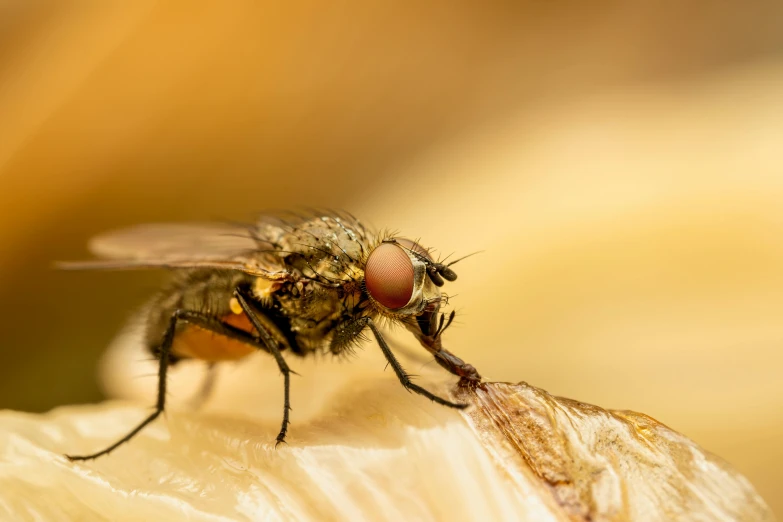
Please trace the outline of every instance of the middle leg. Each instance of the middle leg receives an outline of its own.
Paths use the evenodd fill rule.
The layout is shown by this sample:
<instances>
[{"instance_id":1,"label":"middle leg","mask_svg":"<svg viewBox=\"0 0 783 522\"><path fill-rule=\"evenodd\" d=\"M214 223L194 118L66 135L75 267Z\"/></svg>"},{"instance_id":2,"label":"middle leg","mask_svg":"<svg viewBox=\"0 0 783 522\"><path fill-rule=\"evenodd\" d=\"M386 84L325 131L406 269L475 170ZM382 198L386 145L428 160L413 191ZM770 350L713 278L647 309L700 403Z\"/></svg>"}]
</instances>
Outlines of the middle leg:
<instances>
[{"instance_id":1,"label":"middle leg","mask_svg":"<svg viewBox=\"0 0 783 522\"><path fill-rule=\"evenodd\" d=\"M279 348L278 343L266 329L259 319L255 311L248 303L247 298L239 288L237 288L234 295L243 310L258 333L261 340L269 352L273 355L284 378L284 411L282 425L276 439L276 446L286 441L285 440L289 423L289 413L291 409L290 402L290 374L294 372L290 369Z\"/></svg>"}]
</instances>

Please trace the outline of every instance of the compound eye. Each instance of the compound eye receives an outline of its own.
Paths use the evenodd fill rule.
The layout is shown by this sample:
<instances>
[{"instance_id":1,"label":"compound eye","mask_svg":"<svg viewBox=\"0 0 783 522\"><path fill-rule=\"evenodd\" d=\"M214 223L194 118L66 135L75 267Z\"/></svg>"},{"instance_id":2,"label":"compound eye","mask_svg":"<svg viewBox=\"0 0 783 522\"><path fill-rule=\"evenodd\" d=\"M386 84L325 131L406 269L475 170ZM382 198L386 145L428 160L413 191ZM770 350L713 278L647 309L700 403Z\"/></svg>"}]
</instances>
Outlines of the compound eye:
<instances>
[{"instance_id":1,"label":"compound eye","mask_svg":"<svg viewBox=\"0 0 783 522\"><path fill-rule=\"evenodd\" d=\"M368 292L375 300L385 307L391 309L401 308L407 304L412 296L414 283L414 271L412 261L401 247L393 243L382 243L370 253L365 269L365 284Z\"/></svg>"}]
</instances>

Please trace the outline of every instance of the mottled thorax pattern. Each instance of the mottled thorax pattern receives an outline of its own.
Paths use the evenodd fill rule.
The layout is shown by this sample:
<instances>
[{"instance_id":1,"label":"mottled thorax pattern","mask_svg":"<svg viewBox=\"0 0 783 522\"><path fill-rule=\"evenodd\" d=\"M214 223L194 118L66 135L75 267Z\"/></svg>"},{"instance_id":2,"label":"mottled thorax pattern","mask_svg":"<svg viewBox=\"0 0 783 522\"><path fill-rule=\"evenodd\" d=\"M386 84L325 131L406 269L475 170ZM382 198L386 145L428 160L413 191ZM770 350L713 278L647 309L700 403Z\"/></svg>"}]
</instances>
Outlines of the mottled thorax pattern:
<instances>
[{"instance_id":1,"label":"mottled thorax pattern","mask_svg":"<svg viewBox=\"0 0 783 522\"><path fill-rule=\"evenodd\" d=\"M361 283L364 273L364 262L369 251L376 240L359 222L351 218L335 216L318 216L296 223L260 225L262 237L273 237L275 250L291 276L291 280L281 285L273 295L278 309L289 321L291 331L296 337L300 348L305 351L326 350L330 344L332 331L339 322L350 319L367 306L363 299Z\"/></svg>"}]
</instances>

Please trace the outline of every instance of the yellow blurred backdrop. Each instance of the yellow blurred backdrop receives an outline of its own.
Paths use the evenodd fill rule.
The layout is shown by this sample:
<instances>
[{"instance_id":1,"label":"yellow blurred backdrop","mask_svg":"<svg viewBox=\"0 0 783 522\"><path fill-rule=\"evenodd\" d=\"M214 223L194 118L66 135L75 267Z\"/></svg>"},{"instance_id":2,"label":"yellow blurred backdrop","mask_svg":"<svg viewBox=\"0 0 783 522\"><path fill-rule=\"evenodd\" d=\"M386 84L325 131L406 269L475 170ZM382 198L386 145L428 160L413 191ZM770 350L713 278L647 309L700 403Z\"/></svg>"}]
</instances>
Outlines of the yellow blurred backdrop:
<instances>
[{"instance_id":1,"label":"yellow blurred backdrop","mask_svg":"<svg viewBox=\"0 0 783 522\"><path fill-rule=\"evenodd\" d=\"M447 344L493 380L527 381L560 396L648 413L725 458L747 475L778 514L783 513L778 484L783 483L783 62L783 3L772 1L752 3L674 2L645 5L617 2L372 3L353 1L287 4L266 2L36 2L0 1L0 339L0 408L42 411L63 404L101 400L95 373L99 356L132 311L155 290L160 273L55 273L51 261L86 257L86 239L107 229L139 222L248 218L262 210L309 206L346 208L378 227L392 227L446 253L485 252L461 263L453 303L461 314Z\"/></svg>"}]
</instances>

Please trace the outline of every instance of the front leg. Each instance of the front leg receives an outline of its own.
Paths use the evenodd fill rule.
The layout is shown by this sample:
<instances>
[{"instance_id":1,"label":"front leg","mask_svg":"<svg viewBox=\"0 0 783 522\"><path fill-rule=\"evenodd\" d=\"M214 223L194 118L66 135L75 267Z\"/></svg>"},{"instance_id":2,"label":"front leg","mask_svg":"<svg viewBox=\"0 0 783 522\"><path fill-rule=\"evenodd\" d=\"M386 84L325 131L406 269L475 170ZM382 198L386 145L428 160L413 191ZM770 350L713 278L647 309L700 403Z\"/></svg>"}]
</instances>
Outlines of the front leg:
<instances>
[{"instance_id":1,"label":"front leg","mask_svg":"<svg viewBox=\"0 0 783 522\"><path fill-rule=\"evenodd\" d=\"M451 373L460 377L459 386L464 387L475 387L481 384L482 378L474 366L465 362L460 358L442 347L440 338L426 338L423 340L419 339L422 343L434 357L436 362Z\"/></svg>"},{"instance_id":2,"label":"front leg","mask_svg":"<svg viewBox=\"0 0 783 522\"><path fill-rule=\"evenodd\" d=\"M464 361L459 357L442 347L441 337L443 333L453 321L455 314L453 310L444 325L445 316L440 313L440 321L436 324L437 314L429 314L413 320L409 320L404 323L407 329L412 332L419 342L431 353L438 364L451 373L460 377L459 386L464 387L475 387L481 384L482 378L474 366Z\"/></svg>"},{"instance_id":3,"label":"front leg","mask_svg":"<svg viewBox=\"0 0 783 522\"><path fill-rule=\"evenodd\" d=\"M365 327L369 327L377 341L383 353L402 385L408 390L416 393L428 398L436 403L453 408L462 409L466 408L469 404L459 403L455 403L442 398L413 383L408 375L394 355L377 327L370 317L362 317L358 319L344 324L338 327L335 337L333 341L333 345L340 346L345 346L350 344L361 337L362 332Z\"/></svg>"}]
</instances>

